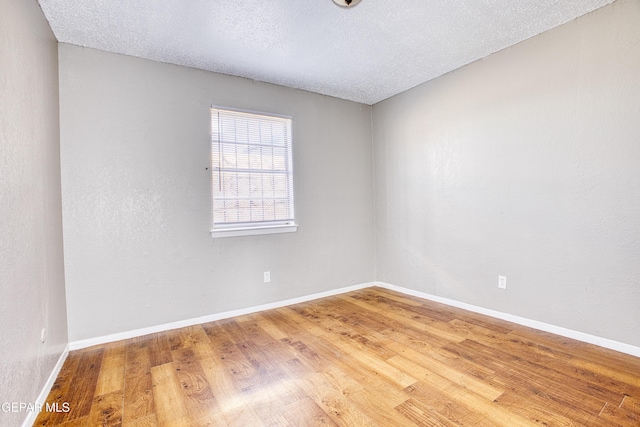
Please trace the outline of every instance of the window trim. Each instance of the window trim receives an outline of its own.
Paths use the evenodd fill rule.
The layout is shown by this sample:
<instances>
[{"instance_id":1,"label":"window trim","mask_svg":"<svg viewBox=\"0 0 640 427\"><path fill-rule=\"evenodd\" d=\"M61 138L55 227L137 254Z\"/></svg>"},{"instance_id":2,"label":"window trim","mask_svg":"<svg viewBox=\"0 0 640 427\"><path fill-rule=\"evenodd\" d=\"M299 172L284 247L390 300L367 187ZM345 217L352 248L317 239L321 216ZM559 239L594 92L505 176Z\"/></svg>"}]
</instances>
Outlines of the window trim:
<instances>
[{"instance_id":1,"label":"window trim","mask_svg":"<svg viewBox=\"0 0 640 427\"><path fill-rule=\"evenodd\" d=\"M289 147L290 157L291 191L289 198L294 217L293 220L273 221L264 221L249 223L228 223L217 226L213 220L214 216L212 211L210 217L212 221L212 227L210 231L212 238L234 237L243 236L273 234L297 232L298 225L295 221L295 200L293 180L294 176L293 159L293 140L292 117L290 116L251 110L241 109L215 105L210 105L210 116L213 110L222 110L231 112L244 113L289 120L291 141ZM210 152L211 158L210 162L211 182L213 186L213 176L216 172L213 162L213 140L211 135L212 129L210 123ZM214 189L211 188L210 195L212 198L212 210L213 208Z\"/></svg>"},{"instance_id":2,"label":"window trim","mask_svg":"<svg viewBox=\"0 0 640 427\"><path fill-rule=\"evenodd\" d=\"M294 223L266 226L239 227L229 228L217 228L211 230L211 235L213 238L234 237L256 235L275 234L297 232L298 225Z\"/></svg>"}]
</instances>

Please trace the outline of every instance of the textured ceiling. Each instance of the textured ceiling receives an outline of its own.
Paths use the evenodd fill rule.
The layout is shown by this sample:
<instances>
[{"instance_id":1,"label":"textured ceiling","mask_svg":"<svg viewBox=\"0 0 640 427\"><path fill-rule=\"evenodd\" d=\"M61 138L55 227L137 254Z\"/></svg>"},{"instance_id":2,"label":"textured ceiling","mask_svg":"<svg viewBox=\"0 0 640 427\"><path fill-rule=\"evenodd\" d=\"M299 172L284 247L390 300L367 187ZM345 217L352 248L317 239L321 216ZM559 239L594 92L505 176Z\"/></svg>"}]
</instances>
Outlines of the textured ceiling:
<instances>
[{"instance_id":1,"label":"textured ceiling","mask_svg":"<svg viewBox=\"0 0 640 427\"><path fill-rule=\"evenodd\" d=\"M369 104L375 103L573 19L613 1L609 0L364 0L357 6L349 9L338 8L331 0L186 0L39 0L58 41L269 82Z\"/></svg>"}]
</instances>

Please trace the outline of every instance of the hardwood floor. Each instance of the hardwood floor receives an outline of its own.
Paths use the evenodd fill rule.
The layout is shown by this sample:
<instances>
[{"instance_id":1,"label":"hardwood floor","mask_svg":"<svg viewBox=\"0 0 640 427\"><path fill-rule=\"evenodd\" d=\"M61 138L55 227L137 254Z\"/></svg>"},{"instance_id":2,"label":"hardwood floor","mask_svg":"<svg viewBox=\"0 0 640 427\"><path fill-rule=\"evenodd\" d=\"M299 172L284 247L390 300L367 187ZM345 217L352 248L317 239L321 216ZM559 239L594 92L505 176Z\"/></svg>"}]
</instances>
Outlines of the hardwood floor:
<instances>
[{"instance_id":1,"label":"hardwood floor","mask_svg":"<svg viewBox=\"0 0 640 427\"><path fill-rule=\"evenodd\" d=\"M66 426L416 426L640 426L640 359L627 355L454 308L378 288L368 289L287 307L80 350L70 354L48 398L48 404L69 402L69 412L42 412L35 425Z\"/></svg>"}]
</instances>

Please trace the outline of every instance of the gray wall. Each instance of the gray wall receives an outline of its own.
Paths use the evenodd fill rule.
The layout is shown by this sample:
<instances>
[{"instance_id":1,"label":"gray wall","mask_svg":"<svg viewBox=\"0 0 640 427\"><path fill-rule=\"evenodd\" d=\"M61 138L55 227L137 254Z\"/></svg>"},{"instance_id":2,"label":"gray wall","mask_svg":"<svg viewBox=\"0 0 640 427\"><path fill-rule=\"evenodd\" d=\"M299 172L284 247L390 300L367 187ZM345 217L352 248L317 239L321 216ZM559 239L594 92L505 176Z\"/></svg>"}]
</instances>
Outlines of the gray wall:
<instances>
[{"instance_id":1,"label":"gray wall","mask_svg":"<svg viewBox=\"0 0 640 427\"><path fill-rule=\"evenodd\" d=\"M640 346L640 189L640 108L639 2L620 0L609 6L371 107L268 84L60 44L63 199L70 338L77 340L286 299L355 284L377 280ZM208 107L212 104L291 115L294 119L294 158L298 233L212 240L211 236ZM508 276L508 290L497 290L497 275ZM262 284L262 271L272 271L272 284ZM373 170L376 193L373 222Z\"/></svg>"},{"instance_id":2,"label":"gray wall","mask_svg":"<svg viewBox=\"0 0 640 427\"><path fill-rule=\"evenodd\" d=\"M373 185L371 138L371 107L311 93L198 70L60 44L61 150L65 256L70 340L78 340L282 300L374 280ZM211 104L293 116L296 217L299 227L297 233L216 239L211 239L210 150L210 108ZM263 284L263 271L271 271L271 283Z\"/></svg>"},{"instance_id":3,"label":"gray wall","mask_svg":"<svg viewBox=\"0 0 640 427\"><path fill-rule=\"evenodd\" d=\"M35 0L1 0L0 5L0 323L0 402L34 402L67 343L62 237L59 150L57 43ZM18 425L26 414L0 412L0 426ZM42 327L47 327L47 341L42 345L40 335Z\"/></svg>"},{"instance_id":4,"label":"gray wall","mask_svg":"<svg viewBox=\"0 0 640 427\"><path fill-rule=\"evenodd\" d=\"M590 14L373 106L373 118L376 200L377 276L380 281L640 346L640 20L640 1L620 0ZM497 289L497 275L507 275L508 290Z\"/></svg>"}]
</instances>

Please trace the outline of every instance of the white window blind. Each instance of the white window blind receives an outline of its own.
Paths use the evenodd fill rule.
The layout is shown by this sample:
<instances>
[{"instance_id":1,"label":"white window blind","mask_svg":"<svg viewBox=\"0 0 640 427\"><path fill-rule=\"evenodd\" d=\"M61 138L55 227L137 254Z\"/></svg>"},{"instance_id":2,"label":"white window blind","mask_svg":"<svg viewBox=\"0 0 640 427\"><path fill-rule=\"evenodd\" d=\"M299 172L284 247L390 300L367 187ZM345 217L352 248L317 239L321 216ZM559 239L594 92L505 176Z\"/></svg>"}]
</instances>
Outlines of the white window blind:
<instances>
[{"instance_id":1,"label":"white window blind","mask_svg":"<svg viewBox=\"0 0 640 427\"><path fill-rule=\"evenodd\" d=\"M211 127L212 131L211 148L213 203L213 229L218 229L286 226L294 224L292 152L291 119L282 117L245 112L211 108Z\"/></svg>"}]
</instances>

